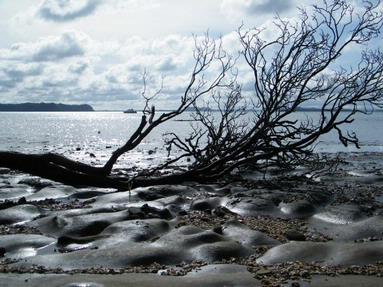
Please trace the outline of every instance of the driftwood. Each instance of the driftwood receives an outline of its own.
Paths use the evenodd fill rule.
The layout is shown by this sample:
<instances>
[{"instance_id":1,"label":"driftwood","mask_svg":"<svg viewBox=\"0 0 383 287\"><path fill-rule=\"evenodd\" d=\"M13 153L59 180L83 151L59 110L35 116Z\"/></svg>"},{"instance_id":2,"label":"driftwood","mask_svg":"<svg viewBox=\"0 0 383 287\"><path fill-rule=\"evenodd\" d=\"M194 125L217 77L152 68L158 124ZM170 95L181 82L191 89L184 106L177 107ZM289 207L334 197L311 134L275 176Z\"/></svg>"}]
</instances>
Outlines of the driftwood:
<instances>
[{"instance_id":1,"label":"driftwood","mask_svg":"<svg viewBox=\"0 0 383 287\"><path fill-rule=\"evenodd\" d=\"M78 162L56 154L26 154L14 152L0 152L0 166L5 167L38 176L55 181L75 186L89 186L109 188L114 188L122 190L127 190L139 186L145 186L167 184L176 184L185 181L198 181L199 177L195 177L190 173L182 176L176 175L171 175L159 177L138 177L133 180L128 178L112 176L104 171L104 167L95 167Z\"/></svg>"}]
</instances>

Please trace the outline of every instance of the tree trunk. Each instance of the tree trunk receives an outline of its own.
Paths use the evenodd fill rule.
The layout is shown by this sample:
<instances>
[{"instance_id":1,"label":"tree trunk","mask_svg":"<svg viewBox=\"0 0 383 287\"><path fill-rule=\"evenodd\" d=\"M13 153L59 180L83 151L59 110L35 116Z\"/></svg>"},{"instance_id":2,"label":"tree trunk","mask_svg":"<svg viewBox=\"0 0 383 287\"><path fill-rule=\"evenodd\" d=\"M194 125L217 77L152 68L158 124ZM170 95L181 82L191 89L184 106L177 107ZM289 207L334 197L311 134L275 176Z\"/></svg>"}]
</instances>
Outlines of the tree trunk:
<instances>
[{"instance_id":1,"label":"tree trunk","mask_svg":"<svg viewBox=\"0 0 383 287\"><path fill-rule=\"evenodd\" d=\"M138 177L130 181L129 178L119 177L105 174L103 168L93 167L89 165L74 161L62 156L54 154L26 154L14 152L0 152L0 167L3 167L23 172L65 184L75 186L87 186L107 188L115 188L119 190L126 190L137 187L142 187L154 185L177 184L187 181L199 181L202 179L195 175L190 172L185 172L181 174L173 175L168 175L157 177Z\"/></svg>"}]
</instances>

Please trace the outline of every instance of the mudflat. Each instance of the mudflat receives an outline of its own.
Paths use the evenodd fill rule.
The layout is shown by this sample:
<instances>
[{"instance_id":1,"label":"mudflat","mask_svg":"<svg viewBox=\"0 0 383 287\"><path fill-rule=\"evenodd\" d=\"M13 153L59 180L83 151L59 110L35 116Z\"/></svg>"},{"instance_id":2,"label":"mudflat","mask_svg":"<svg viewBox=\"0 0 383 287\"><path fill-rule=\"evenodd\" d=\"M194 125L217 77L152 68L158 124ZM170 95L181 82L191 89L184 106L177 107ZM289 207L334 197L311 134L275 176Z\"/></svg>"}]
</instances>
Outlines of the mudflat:
<instances>
[{"instance_id":1,"label":"mudflat","mask_svg":"<svg viewBox=\"0 0 383 287\"><path fill-rule=\"evenodd\" d=\"M344 154L337 171L324 173L314 180L301 176L302 170L283 173L270 171L264 180L262 174L248 171L225 181L203 185L191 182L181 185L147 187L119 192L113 189L75 188L4 169L0 169L0 286L127 286L189 286L383 286L383 195L382 154L377 153Z\"/></svg>"}]
</instances>

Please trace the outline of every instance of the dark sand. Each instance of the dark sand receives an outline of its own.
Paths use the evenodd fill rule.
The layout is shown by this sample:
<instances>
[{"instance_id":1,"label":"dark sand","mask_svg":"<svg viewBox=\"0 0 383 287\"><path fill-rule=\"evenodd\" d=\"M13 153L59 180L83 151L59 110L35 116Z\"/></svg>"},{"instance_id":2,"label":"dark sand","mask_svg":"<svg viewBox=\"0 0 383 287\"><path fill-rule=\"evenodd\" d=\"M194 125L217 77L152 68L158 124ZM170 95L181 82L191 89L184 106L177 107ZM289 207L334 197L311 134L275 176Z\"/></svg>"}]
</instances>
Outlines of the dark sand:
<instances>
[{"instance_id":1,"label":"dark sand","mask_svg":"<svg viewBox=\"0 0 383 287\"><path fill-rule=\"evenodd\" d=\"M336 172L323 174L319 180L313 181L299 175L303 170L282 174L275 173L262 180L263 175L247 172L231 181L208 185L193 183L182 185L141 188L117 193L110 189L75 188L2 169L0 175L0 286L128 286L169 286L299 286L383 286L383 195L382 154L348 154Z\"/></svg>"}]
</instances>

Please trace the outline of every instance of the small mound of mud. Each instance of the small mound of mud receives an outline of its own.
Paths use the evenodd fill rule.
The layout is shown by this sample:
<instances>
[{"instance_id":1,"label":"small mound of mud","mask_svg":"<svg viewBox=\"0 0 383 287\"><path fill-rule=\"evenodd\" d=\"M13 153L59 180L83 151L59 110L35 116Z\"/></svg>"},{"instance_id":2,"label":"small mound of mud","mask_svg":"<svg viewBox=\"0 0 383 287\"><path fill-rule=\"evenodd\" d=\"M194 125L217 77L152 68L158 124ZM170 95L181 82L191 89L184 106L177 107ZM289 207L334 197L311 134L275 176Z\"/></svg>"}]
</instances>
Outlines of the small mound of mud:
<instances>
[{"instance_id":1,"label":"small mound of mud","mask_svg":"<svg viewBox=\"0 0 383 287\"><path fill-rule=\"evenodd\" d=\"M273 264L298 261L307 262L319 262L326 265L356 265L373 264L379 261L383 258L383 241L374 241L376 242L354 243L345 243L327 242L323 243L305 242L292 242L277 246L269 250L261 257L257 261L257 263L268 265Z\"/></svg>"}]
</instances>

